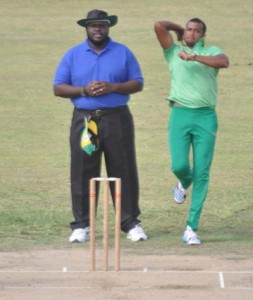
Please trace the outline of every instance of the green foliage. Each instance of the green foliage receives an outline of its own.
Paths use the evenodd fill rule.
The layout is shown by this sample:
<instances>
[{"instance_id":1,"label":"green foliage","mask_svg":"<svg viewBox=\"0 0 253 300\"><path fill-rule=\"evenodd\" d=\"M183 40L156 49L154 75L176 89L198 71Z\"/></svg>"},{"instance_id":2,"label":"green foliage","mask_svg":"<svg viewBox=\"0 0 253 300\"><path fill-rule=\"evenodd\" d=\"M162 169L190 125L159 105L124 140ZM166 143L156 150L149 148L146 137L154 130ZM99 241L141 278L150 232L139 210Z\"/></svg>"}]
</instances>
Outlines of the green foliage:
<instances>
[{"instance_id":1,"label":"green foliage","mask_svg":"<svg viewBox=\"0 0 253 300\"><path fill-rule=\"evenodd\" d=\"M238 1L200 0L157 1L151 0L122 1L114 0L107 1L97 0L96 6L119 16L119 24L110 30L112 38L128 45L139 59L145 78L145 88L143 92L133 95L130 104L135 119L137 156L140 177L142 220L144 228L150 238L148 242L137 244L122 239L122 244L125 249L139 253L186 253L193 254L228 253L242 255L249 253L252 249L253 215L252 208L253 180L252 133L253 91L252 79L253 71L252 37L253 26L251 20L253 11L251 0ZM0 16L0 35L1 45L0 52L1 136L0 227L0 251L42 247L73 247L66 242L70 232L69 223L72 219L70 202L69 181L69 145L68 138L72 107L68 100L53 97L52 82L57 64L66 50L84 39L85 31L76 24L77 20L84 17L89 9L93 9L94 3L76 0L70 1L17 1L2 1ZM210 189L202 215L199 234L205 243L197 249L182 246L180 237L185 225L189 203L179 206L173 203L171 192L175 179L171 173L167 142L167 121L169 114L168 104L165 100L169 87L169 73L159 45L154 34L153 25L156 20L168 19L184 25L187 20L197 15L207 23L207 44L217 44L226 52L230 59L230 68L219 72L219 103L217 108L220 122L215 158L213 164Z\"/></svg>"}]
</instances>

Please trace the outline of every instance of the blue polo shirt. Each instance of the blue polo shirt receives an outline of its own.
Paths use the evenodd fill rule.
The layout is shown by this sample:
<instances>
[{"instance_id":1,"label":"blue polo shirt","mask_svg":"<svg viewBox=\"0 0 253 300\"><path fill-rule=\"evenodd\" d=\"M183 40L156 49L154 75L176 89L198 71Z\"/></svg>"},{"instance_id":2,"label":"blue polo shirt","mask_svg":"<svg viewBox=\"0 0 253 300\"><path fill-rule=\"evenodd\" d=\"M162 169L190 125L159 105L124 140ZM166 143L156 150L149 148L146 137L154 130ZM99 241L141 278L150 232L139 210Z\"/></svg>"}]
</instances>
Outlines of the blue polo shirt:
<instances>
[{"instance_id":1,"label":"blue polo shirt","mask_svg":"<svg viewBox=\"0 0 253 300\"><path fill-rule=\"evenodd\" d=\"M133 53L124 45L110 40L101 53L97 54L89 45L87 39L84 42L68 50L63 57L57 68L54 80L54 85L63 84L69 84L73 86L84 86L93 81L106 81L112 83L119 83L131 80L136 80L143 83L143 76L139 65ZM90 110L116 107L126 105L130 98L128 94L112 93L94 97L89 96L83 97L81 96L70 99L76 108Z\"/></svg>"}]
</instances>

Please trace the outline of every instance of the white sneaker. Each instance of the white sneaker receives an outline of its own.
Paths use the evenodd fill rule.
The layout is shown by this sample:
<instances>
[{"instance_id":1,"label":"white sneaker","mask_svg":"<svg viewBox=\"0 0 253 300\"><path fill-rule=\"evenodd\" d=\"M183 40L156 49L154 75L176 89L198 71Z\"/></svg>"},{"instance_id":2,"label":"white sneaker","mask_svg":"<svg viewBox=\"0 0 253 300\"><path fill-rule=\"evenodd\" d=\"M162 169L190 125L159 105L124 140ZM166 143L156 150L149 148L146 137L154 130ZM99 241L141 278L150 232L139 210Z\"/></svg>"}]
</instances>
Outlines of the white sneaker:
<instances>
[{"instance_id":1,"label":"white sneaker","mask_svg":"<svg viewBox=\"0 0 253 300\"><path fill-rule=\"evenodd\" d=\"M129 231L127 235L127 239L130 239L132 241L143 241L148 239L148 238L143 229L141 225L142 224L139 224L134 227L134 228Z\"/></svg>"},{"instance_id":2,"label":"white sneaker","mask_svg":"<svg viewBox=\"0 0 253 300\"><path fill-rule=\"evenodd\" d=\"M199 245L201 244L201 240L198 237L196 232L194 232L190 226L187 226L185 232L184 230L184 234L182 238L183 242L189 245Z\"/></svg>"},{"instance_id":3,"label":"white sneaker","mask_svg":"<svg viewBox=\"0 0 253 300\"><path fill-rule=\"evenodd\" d=\"M188 194L188 191L187 190L183 188L182 184L179 182L173 190L174 199L176 203L181 204L185 201Z\"/></svg>"},{"instance_id":4,"label":"white sneaker","mask_svg":"<svg viewBox=\"0 0 253 300\"><path fill-rule=\"evenodd\" d=\"M90 228L88 227L84 228L83 230L83 228L79 228L74 230L69 238L69 242L78 242L80 243L85 242L89 240L89 236Z\"/></svg>"}]
</instances>

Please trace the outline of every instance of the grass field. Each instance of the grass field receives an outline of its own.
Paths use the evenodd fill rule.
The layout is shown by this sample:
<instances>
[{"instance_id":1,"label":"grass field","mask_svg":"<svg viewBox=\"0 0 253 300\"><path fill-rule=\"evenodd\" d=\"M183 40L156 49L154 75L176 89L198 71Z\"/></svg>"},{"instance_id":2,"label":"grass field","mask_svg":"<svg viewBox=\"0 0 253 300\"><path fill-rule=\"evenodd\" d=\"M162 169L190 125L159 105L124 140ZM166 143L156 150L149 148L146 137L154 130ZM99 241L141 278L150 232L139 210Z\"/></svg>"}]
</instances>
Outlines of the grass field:
<instances>
[{"instance_id":1,"label":"grass field","mask_svg":"<svg viewBox=\"0 0 253 300\"><path fill-rule=\"evenodd\" d=\"M132 96L130 104L135 120L137 153L141 192L141 220L150 240L146 243L134 244L122 239L122 246L139 253L185 253L194 255L215 254L237 255L249 257L252 252L253 240L253 158L252 154L253 72L253 30L252 17L253 11L252 0L194 0L190 2L185 0L169 1L144 0L122 1L115 0L88 2L76 0L70 1L2 0L0 14L0 52L1 138L0 153L1 157L0 216L0 251L9 251L25 249L50 248L83 247L79 245L68 245L67 238L70 233L69 223L72 219L70 204L69 179L69 147L68 138L72 107L68 100L54 98L52 90L52 82L56 66L66 50L84 39L86 33L75 23L78 19L83 18L89 9L100 8L119 16L119 24L110 31L112 38L128 45L136 55L141 65L145 79L145 88L143 92ZM168 19L184 25L187 20L196 16L207 22L207 44L218 44L230 58L230 68L219 72L219 103L217 107L219 118L219 131L208 197L202 215L199 234L204 243L200 248L185 248L179 240L185 225L189 203L179 206L173 203L171 193L175 180L170 171L170 161L167 144L167 120L170 112L165 98L169 88L169 74L159 46L154 34L153 25L156 20Z\"/></svg>"}]
</instances>

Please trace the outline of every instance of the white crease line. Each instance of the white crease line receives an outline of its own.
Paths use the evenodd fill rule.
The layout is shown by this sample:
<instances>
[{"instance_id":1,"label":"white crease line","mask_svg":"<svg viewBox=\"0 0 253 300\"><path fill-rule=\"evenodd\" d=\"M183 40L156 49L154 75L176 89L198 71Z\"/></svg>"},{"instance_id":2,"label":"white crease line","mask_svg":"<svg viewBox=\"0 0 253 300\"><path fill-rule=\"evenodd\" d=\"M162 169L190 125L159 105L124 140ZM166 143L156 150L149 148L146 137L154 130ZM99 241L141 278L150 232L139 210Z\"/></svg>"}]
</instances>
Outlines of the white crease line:
<instances>
[{"instance_id":1,"label":"white crease line","mask_svg":"<svg viewBox=\"0 0 253 300\"><path fill-rule=\"evenodd\" d=\"M253 271L221 271L223 272L217 271L195 271L165 270L153 270L149 269L139 270L124 270L116 271L112 270L106 271L101 270L91 271L86 270L82 271L76 270L70 270L65 267L61 270L9 270L1 270L0 273L30 273L91 273L89 274L96 273L113 273L117 274L122 273L175 273L190 274L194 273L205 274L220 274L218 273L227 274L253 274Z\"/></svg>"},{"instance_id":2,"label":"white crease line","mask_svg":"<svg viewBox=\"0 0 253 300\"><path fill-rule=\"evenodd\" d=\"M220 288L224 289L225 287L224 279L223 272L219 272L219 276Z\"/></svg>"},{"instance_id":3,"label":"white crease line","mask_svg":"<svg viewBox=\"0 0 253 300\"><path fill-rule=\"evenodd\" d=\"M31 287L33 286L26 286L28 287L22 286L18 287L12 286L8 286L10 287L3 287L3 289L85 289L90 290L88 289L94 290L95 286L85 287L81 286L71 287L60 287L62 286L56 287L51 287L43 286L41 287L37 286ZM131 289L135 290L140 289L154 289L154 287L152 286L144 286L142 287L138 286L134 287L122 286L123 287L117 286L119 287L115 286L111 288L114 289ZM104 287L99 287L100 289L104 289ZM96 288L98 288L97 286Z\"/></svg>"},{"instance_id":4,"label":"white crease line","mask_svg":"<svg viewBox=\"0 0 253 300\"><path fill-rule=\"evenodd\" d=\"M28 287L23 286L17 287L19 286L13 286L5 287L7 286L1 287L0 285L0 288L3 290L20 289L46 289L50 290L57 289L71 289L69 290L77 289L94 290L94 286L86 287L81 286L71 287L61 287L63 286L54 287L40 286L42 287L37 286L31 287L33 286L26 286ZM127 289L134 290L149 289L156 290L154 289L158 289L161 287L149 286L137 286L133 287L125 286L115 286L111 288L114 289ZM253 290L253 288L249 287L229 287L225 289L228 290ZM99 287L100 289L104 289L103 287ZM172 288L168 288L169 290L173 289L173 287ZM183 286L182 289L185 289Z\"/></svg>"},{"instance_id":5,"label":"white crease line","mask_svg":"<svg viewBox=\"0 0 253 300\"><path fill-rule=\"evenodd\" d=\"M253 287L229 287L231 288L226 288L227 291L227 289L234 290L253 290Z\"/></svg>"}]
</instances>

